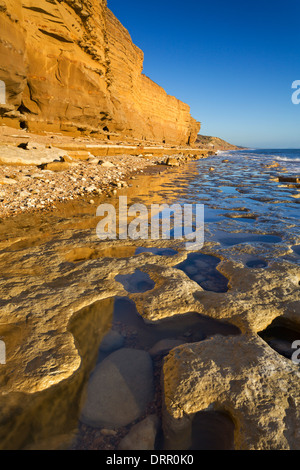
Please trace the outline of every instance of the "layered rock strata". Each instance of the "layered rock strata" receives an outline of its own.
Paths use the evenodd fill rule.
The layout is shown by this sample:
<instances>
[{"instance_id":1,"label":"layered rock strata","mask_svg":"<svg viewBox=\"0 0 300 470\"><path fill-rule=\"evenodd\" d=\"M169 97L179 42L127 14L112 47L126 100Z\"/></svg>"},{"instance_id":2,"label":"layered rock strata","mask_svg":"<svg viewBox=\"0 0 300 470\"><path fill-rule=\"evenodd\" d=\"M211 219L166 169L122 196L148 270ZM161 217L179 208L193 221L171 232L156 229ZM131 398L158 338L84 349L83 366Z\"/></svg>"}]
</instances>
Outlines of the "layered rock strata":
<instances>
[{"instance_id":1,"label":"layered rock strata","mask_svg":"<svg viewBox=\"0 0 300 470\"><path fill-rule=\"evenodd\" d=\"M171 143L178 145L194 143L201 125L190 116L190 107L168 94L160 87L143 74L143 52L133 44L130 35L107 7L106 0L63 0L0 0L0 29L1 33L0 48L0 79L6 86L6 103L0 103L0 115L2 123L35 131L68 132L77 135L81 133L99 135L111 140L121 139L142 140Z\"/></svg>"}]
</instances>

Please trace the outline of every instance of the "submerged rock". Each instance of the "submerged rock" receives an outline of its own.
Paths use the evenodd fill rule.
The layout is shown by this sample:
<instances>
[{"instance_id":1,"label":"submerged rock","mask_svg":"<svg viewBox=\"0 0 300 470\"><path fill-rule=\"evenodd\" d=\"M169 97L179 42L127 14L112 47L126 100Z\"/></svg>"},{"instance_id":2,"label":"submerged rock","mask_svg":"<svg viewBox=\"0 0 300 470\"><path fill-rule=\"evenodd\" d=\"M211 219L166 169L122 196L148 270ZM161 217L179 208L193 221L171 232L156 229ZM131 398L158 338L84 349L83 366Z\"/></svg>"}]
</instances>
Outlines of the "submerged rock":
<instances>
[{"instance_id":1,"label":"submerged rock","mask_svg":"<svg viewBox=\"0 0 300 470\"><path fill-rule=\"evenodd\" d=\"M279 179L279 182L285 182L296 183L300 183L300 177L295 175L285 176L280 175L278 179Z\"/></svg>"},{"instance_id":2,"label":"submerged rock","mask_svg":"<svg viewBox=\"0 0 300 470\"><path fill-rule=\"evenodd\" d=\"M148 404L153 398L153 370L151 356L145 351L124 348L113 353L96 367L88 385L86 401L81 414L81 421L86 424L95 427L104 427L110 429L115 429L127 425L142 416Z\"/></svg>"},{"instance_id":3,"label":"submerged rock","mask_svg":"<svg viewBox=\"0 0 300 470\"><path fill-rule=\"evenodd\" d=\"M159 425L159 418L155 415L151 415L146 418L142 421L134 426L132 428L128 434L122 440L119 445L119 450L154 450L156 437Z\"/></svg>"},{"instance_id":4,"label":"submerged rock","mask_svg":"<svg viewBox=\"0 0 300 470\"><path fill-rule=\"evenodd\" d=\"M100 346L100 351L103 352L112 352L119 349L123 347L125 340L125 339L122 335L115 331L111 330L103 339Z\"/></svg>"},{"instance_id":5,"label":"submerged rock","mask_svg":"<svg viewBox=\"0 0 300 470\"><path fill-rule=\"evenodd\" d=\"M168 353L170 350L176 347L182 345L183 341L176 339L163 339L158 342L153 346L149 352L149 354L153 357L159 355Z\"/></svg>"}]
</instances>

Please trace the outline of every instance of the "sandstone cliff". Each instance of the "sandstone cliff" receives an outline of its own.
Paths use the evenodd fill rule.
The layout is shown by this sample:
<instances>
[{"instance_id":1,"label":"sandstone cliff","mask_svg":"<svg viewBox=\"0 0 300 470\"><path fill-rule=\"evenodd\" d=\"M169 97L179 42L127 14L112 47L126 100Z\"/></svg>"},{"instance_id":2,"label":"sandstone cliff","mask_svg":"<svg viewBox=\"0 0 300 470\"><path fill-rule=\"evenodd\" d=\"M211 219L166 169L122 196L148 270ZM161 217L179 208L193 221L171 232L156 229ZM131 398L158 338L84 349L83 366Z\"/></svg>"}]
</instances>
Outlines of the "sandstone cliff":
<instances>
[{"instance_id":1,"label":"sandstone cliff","mask_svg":"<svg viewBox=\"0 0 300 470\"><path fill-rule=\"evenodd\" d=\"M82 133L92 133L113 140L135 139L178 144L195 143L200 124L191 117L189 106L170 96L160 87L143 74L143 52L133 44L130 35L107 7L105 0L0 0L0 79L6 84L6 104L0 104L0 123L16 127L27 128L32 131L69 132L75 135Z\"/></svg>"}]
</instances>

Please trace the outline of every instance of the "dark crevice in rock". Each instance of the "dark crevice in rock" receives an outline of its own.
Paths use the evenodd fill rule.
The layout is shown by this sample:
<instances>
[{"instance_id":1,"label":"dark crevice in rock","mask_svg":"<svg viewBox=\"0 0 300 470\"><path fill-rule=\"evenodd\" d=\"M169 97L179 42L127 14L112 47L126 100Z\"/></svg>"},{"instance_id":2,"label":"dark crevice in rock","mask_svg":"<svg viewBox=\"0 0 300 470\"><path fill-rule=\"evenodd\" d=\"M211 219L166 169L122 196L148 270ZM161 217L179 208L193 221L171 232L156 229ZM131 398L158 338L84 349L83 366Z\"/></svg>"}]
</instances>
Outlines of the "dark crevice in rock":
<instances>
[{"instance_id":1,"label":"dark crevice in rock","mask_svg":"<svg viewBox=\"0 0 300 470\"><path fill-rule=\"evenodd\" d=\"M197 413L193 419L192 426L192 444L189 450L234 450L234 432L235 426L229 415L225 413L217 411L203 411Z\"/></svg>"},{"instance_id":2,"label":"dark crevice in rock","mask_svg":"<svg viewBox=\"0 0 300 470\"><path fill-rule=\"evenodd\" d=\"M29 6L23 6L25 5L21 6L25 9L26 9L40 13L45 14L52 17L55 17L55 15L53 15L45 10L41 8L37 7Z\"/></svg>"},{"instance_id":3,"label":"dark crevice in rock","mask_svg":"<svg viewBox=\"0 0 300 470\"><path fill-rule=\"evenodd\" d=\"M39 28L39 31L48 36L52 37L52 38L57 40L61 42L68 43L73 43L73 41L61 35L50 32L43 29Z\"/></svg>"},{"instance_id":4,"label":"dark crevice in rock","mask_svg":"<svg viewBox=\"0 0 300 470\"><path fill-rule=\"evenodd\" d=\"M22 114L32 114L32 113L23 103L22 101L22 103L18 108L17 110Z\"/></svg>"},{"instance_id":5,"label":"dark crevice in rock","mask_svg":"<svg viewBox=\"0 0 300 470\"><path fill-rule=\"evenodd\" d=\"M281 355L291 360L293 355L299 346L293 348L293 343L296 341L300 341L300 326L293 322L286 320L281 317L275 319L264 331L259 332L259 336L273 349Z\"/></svg>"}]
</instances>

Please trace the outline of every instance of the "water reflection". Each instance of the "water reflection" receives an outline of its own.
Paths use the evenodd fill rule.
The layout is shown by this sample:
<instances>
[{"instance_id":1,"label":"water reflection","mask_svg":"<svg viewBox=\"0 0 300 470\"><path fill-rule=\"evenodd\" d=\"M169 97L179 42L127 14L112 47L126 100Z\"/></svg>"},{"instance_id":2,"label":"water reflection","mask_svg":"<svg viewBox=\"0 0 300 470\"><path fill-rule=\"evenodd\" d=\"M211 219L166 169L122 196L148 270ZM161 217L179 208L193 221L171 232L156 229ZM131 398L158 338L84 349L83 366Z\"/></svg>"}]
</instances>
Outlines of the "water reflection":
<instances>
[{"instance_id":1,"label":"water reflection","mask_svg":"<svg viewBox=\"0 0 300 470\"><path fill-rule=\"evenodd\" d=\"M216 257L199 253L191 253L184 262L176 266L176 268L183 270L189 277L200 285L204 290L216 292L228 292L228 279L219 272L216 268L221 260Z\"/></svg>"}]
</instances>

